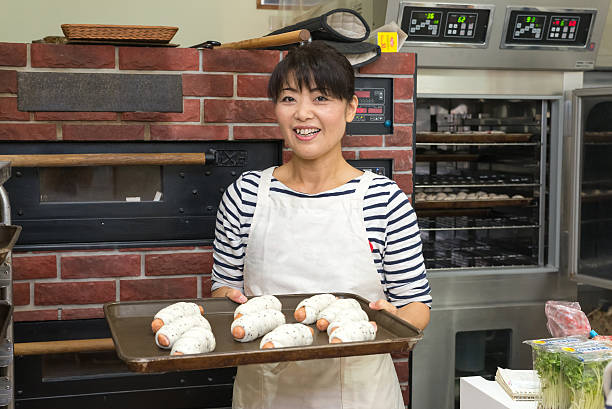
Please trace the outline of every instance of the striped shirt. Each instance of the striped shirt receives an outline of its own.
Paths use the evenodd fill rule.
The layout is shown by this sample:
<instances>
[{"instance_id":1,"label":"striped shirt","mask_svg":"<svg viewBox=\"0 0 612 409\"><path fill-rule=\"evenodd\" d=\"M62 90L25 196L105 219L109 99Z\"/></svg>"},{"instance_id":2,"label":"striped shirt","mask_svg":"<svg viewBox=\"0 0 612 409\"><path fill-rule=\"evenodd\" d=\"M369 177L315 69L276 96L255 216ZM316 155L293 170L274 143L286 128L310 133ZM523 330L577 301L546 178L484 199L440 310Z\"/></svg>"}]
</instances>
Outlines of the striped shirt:
<instances>
[{"instance_id":1,"label":"striped shirt","mask_svg":"<svg viewBox=\"0 0 612 409\"><path fill-rule=\"evenodd\" d=\"M365 193L363 212L367 235L372 248L372 256L380 277L381 283L388 300L397 307L401 307L411 302L418 301L426 304L431 307L432 300L423 257L420 234L415 213L407 197L395 182L383 176L376 175ZM250 171L242 174L224 193L217 215L213 252L212 290L225 286L243 290L243 270L249 234L257 200L257 193L262 171ZM354 194L360 178L356 178L337 188L318 194L306 194L297 192L289 188L272 176L269 195L290 195L302 197L309 197L315 200L320 197L337 196Z\"/></svg>"}]
</instances>

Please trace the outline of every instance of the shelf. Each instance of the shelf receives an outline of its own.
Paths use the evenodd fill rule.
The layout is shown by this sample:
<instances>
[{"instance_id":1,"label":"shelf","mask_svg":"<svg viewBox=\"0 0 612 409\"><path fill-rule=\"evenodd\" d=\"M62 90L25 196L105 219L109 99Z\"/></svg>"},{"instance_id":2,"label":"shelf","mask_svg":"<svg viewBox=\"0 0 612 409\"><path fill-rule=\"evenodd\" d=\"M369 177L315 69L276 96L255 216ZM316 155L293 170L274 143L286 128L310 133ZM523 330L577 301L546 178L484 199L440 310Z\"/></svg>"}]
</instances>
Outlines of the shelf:
<instances>
[{"instance_id":1,"label":"shelf","mask_svg":"<svg viewBox=\"0 0 612 409\"><path fill-rule=\"evenodd\" d=\"M462 231L475 230L479 231L492 230L515 229L536 229L540 227L539 225L518 225L514 226L509 224L508 226L504 226L472 227L452 227L430 228L420 228L421 231Z\"/></svg>"},{"instance_id":2,"label":"shelf","mask_svg":"<svg viewBox=\"0 0 612 409\"><path fill-rule=\"evenodd\" d=\"M454 143L524 143L529 142L533 134L529 133L514 133L492 132L478 132L458 133L436 132L417 132L416 137L417 144L422 143L435 143L439 144Z\"/></svg>"},{"instance_id":3,"label":"shelf","mask_svg":"<svg viewBox=\"0 0 612 409\"><path fill-rule=\"evenodd\" d=\"M531 198L526 198L524 199L505 199L483 200L459 200L437 201L429 201L415 202L414 209L448 209L471 208L507 207L523 207L529 205L532 200Z\"/></svg>"},{"instance_id":4,"label":"shelf","mask_svg":"<svg viewBox=\"0 0 612 409\"><path fill-rule=\"evenodd\" d=\"M420 146L425 147L435 145L463 146L480 146L478 147L487 146L540 146L540 142L535 142L515 143L511 142L507 143L499 142L492 142L488 143L482 142L429 142L424 142L418 141L414 144L418 147Z\"/></svg>"},{"instance_id":5,"label":"shelf","mask_svg":"<svg viewBox=\"0 0 612 409\"><path fill-rule=\"evenodd\" d=\"M541 184L533 183L510 183L506 184L504 183L500 184L494 183L488 183L486 184L437 184L433 185L415 184L413 188L476 188L501 187L539 187Z\"/></svg>"},{"instance_id":6,"label":"shelf","mask_svg":"<svg viewBox=\"0 0 612 409\"><path fill-rule=\"evenodd\" d=\"M418 162L464 162L477 161L481 155L473 154L418 154L418 152L415 156L415 161Z\"/></svg>"}]
</instances>

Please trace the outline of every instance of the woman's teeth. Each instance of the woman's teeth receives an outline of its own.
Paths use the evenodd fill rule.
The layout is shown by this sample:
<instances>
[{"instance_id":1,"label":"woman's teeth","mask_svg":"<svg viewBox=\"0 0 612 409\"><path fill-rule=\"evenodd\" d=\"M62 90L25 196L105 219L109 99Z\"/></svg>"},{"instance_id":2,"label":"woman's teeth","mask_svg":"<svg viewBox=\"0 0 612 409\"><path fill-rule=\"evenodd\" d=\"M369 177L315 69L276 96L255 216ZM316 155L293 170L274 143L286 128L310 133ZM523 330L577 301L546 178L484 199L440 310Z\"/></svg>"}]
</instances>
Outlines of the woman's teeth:
<instances>
[{"instance_id":1,"label":"woman's teeth","mask_svg":"<svg viewBox=\"0 0 612 409\"><path fill-rule=\"evenodd\" d=\"M314 128L311 128L307 129L296 129L294 130L297 134L302 135L310 135L316 133L320 131L320 129Z\"/></svg>"}]
</instances>

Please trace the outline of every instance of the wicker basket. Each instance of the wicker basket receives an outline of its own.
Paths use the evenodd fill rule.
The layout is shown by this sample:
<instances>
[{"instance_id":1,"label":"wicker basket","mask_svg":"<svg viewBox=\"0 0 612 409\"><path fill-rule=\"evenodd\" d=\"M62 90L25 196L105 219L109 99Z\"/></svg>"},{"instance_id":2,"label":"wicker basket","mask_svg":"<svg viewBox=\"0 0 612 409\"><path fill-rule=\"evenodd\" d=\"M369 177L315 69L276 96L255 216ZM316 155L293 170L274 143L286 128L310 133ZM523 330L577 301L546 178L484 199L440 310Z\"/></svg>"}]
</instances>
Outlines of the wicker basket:
<instances>
[{"instance_id":1,"label":"wicker basket","mask_svg":"<svg viewBox=\"0 0 612 409\"><path fill-rule=\"evenodd\" d=\"M102 40L125 41L155 42L162 43L166 43L170 41L178 30L178 27L156 26L139 26L84 24L62 24L61 28L68 40Z\"/></svg>"}]
</instances>

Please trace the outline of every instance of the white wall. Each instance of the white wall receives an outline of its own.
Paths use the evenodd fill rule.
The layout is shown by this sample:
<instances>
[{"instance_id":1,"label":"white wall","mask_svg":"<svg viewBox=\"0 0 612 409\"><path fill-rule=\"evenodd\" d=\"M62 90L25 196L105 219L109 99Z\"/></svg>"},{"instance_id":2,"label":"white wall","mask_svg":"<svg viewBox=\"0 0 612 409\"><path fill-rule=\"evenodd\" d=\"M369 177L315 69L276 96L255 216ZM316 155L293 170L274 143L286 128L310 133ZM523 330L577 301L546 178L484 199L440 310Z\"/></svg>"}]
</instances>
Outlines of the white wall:
<instances>
[{"instance_id":1,"label":"white wall","mask_svg":"<svg viewBox=\"0 0 612 409\"><path fill-rule=\"evenodd\" d=\"M28 43L46 36L63 36L60 25L65 23L139 25L154 25L177 26L179 30L171 42L186 47L208 40L216 40L222 42L229 42L262 36L270 32L270 17L279 15L277 10L256 9L256 0L74 0L0 0L0 42Z\"/></svg>"}]
</instances>

